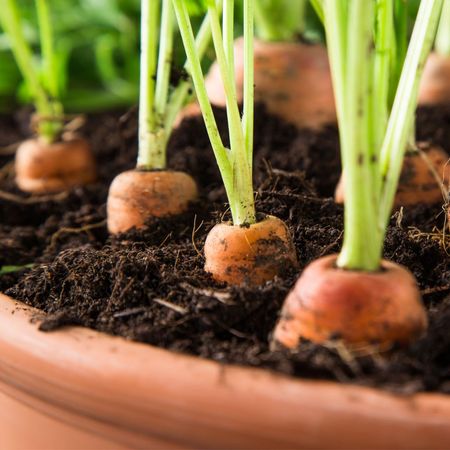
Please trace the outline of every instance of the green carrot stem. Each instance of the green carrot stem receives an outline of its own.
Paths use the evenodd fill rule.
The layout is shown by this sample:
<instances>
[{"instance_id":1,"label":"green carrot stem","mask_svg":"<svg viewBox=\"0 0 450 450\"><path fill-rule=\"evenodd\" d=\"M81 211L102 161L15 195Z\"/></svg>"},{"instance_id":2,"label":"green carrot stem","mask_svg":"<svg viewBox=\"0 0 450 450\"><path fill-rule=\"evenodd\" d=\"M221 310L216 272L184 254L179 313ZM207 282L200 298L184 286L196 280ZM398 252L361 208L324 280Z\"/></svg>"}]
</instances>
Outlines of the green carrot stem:
<instances>
[{"instance_id":1,"label":"green carrot stem","mask_svg":"<svg viewBox=\"0 0 450 450\"><path fill-rule=\"evenodd\" d=\"M390 48L391 62L389 96L388 106L391 111L399 81L408 46L409 34L409 9L408 2L404 2L403 0L395 0L394 5L394 37L391 42Z\"/></svg>"},{"instance_id":2,"label":"green carrot stem","mask_svg":"<svg viewBox=\"0 0 450 450\"><path fill-rule=\"evenodd\" d=\"M54 36L49 6L47 0L36 0L36 4L40 37L41 51L43 62L43 79L45 83L45 89L48 93L51 112L49 120L41 119L38 128L40 133L47 137L48 140L53 141L62 131L64 119L63 120L64 113L62 104L59 100L61 96L56 55L54 45Z\"/></svg>"},{"instance_id":3,"label":"green carrot stem","mask_svg":"<svg viewBox=\"0 0 450 450\"><path fill-rule=\"evenodd\" d=\"M236 116L233 106L237 103L234 62L234 0L224 0L222 28L223 30L222 45L220 49L221 51L223 47L223 55L222 66L220 67L221 71L226 66L229 71L233 75L227 87L229 90L230 96L226 96L226 109L228 124L232 124L234 119L234 125L237 124L236 119L240 122L239 112ZM217 16L217 23L212 21L216 18L211 15L211 10L209 10L210 24L213 35L213 40L215 47L217 42L214 38L215 35L216 38L220 37L221 30L218 24L218 13ZM229 135L231 140L235 139L233 132L233 136ZM217 56L218 62L219 60L219 56ZM231 146L233 149L233 144Z\"/></svg>"},{"instance_id":4,"label":"green carrot stem","mask_svg":"<svg viewBox=\"0 0 450 450\"><path fill-rule=\"evenodd\" d=\"M244 74L243 101L244 105L242 123L243 121L243 130L248 163L250 172L252 172L254 132L254 61L253 57L254 53L254 1L244 0Z\"/></svg>"},{"instance_id":5,"label":"green carrot stem","mask_svg":"<svg viewBox=\"0 0 450 450\"><path fill-rule=\"evenodd\" d=\"M376 24L374 36L375 53L374 58L367 62L374 65L371 68L372 75L369 81L370 84L368 96L369 106L368 116L369 144L369 157L372 162L370 166L371 172L371 179L373 183L373 201L378 204L381 185L381 181L378 176L379 170L379 155L389 115L390 107L389 96L391 84L391 73L393 69L393 61L391 52L391 48L395 47L394 18L394 2L397 0L376 0Z\"/></svg>"},{"instance_id":6,"label":"green carrot stem","mask_svg":"<svg viewBox=\"0 0 450 450\"><path fill-rule=\"evenodd\" d=\"M435 42L435 46L436 52L442 55L450 57L450 0L444 0L442 11L437 33Z\"/></svg>"},{"instance_id":7,"label":"green carrot stem","mask_svg":"<svg viewBox=\"0 0 450 450\"><path fill-rule=\"evenodd\" d=\"M156 71L156 82L153 78L154 90L153 96L154 104L153 111L151 112L150 127L152 128L146 138L147 140L144 144L145 159L138 162L139 167L143 167L148 170L163 169L167 167L167 131L164 127L164 119L166 112L169 93L170 75L172 65L173 51L174 17L171 0L163 0L162 4L160 34L158 58L156 59L156 54L152 55L154 61L157 59L157 67L155 69L152 62L150 70Z\"/></svg>"},{"instance_id":8,"label":"green carrot stem","mask_svg":"<svg viewBox=\"0 0 450 450\"><path fill-rule=\"evenodd\" d=\"M35 103L36 110L41 119L39 123L38 130L40 137L49 142L53 142L57 136L62 123L54 117L62 113L58 102L52 103L48 96L39 76L38 72L33 64L33 54L31 49L26 40L22 29L19 10L16 0L5 0L0 9L0 21L3 28L7 34L10 41L13 53L18 66L30 90Z\"/></svg>"},{"instance_id":9,"label":"green carrot stem","mask_svg":"<svg viewBox=\"0 0 450 450\"><path fill-rule=\"evenodd\" d=\"M324 23L325 19L324 8L324 1L327 1L325 0L310 0L310 2L317 16L322 23Z\"/></svg>"},{"instance_id":10,"label":"green carrot stem","mask_svg":"<svg viewBox=\"0 0 450 450\"><path fill-rule=\"evenodd\" d=\"M347 133L346 120L346 70L347 48L347 6L346 2L330 0L322 0L325 27L326 31L328 53L331 67L332 67L332 79L333 83L335 100L337 111L338 121L340 125L340 131L341 146L344 147Z\"/></svg>"},{"instance_id":11,"label":"green carrot stem","mask_svg":"<svg viewBox=\"0 0 450 450\"><path fill-rule=\"evenodd\" d=\"M222 17L223 21L222 29L223 27L223 44L224 46L227 64L230 70L230 72L234 74L234 33L234 0L224 0L223 15ZM233 87L235 88L235 83L233 83Z\"/></svg>"},{"instance_id":12,"label":"green carrot stem","mask_svg":"<svg viewBox=\"0 0 450 450\"><path fill-rule=\"evenodd\" d=\"M379 224L382 230L385 230L389 219L401 171L403 160L413 123L420 81L424 65L432 46L438 22L443 0L429 0L421 3L401 75L381 153L381 162L380 166L381 176L384 181L381 199L381 207L379 215Z\"/></svg>"},{"instance_id":13,"label":"green carrot stem","mask_svg":"<svg viewBox=\"0 0 450 450\"><path fill-rule=\"evenodd\" d=\"M227 57L223 43L222 32L217 11L216 6L208 6L208 12L212 33L212 35L216 56L222 79L226 98L228 119L229 123L231 148L243 147L244 139L241 126L235 87L234 74L229 69ZM232 37L228 34L228 39L232 41Z\"/></svg>"},{"instance_id":14,"label":"green carrot stem","mask_svg":"<svg viewBox=\"0 0 450 450\"><path fill-rule=\"evenodd\" d=\"M181 80L171 93L166 111L164 125L167 137L169 137L178 114L182 108L190 94L192 83L190 79L186 78ZM206 15L197 33L195 41L195 46L197 54L201 60L206 52L211 40L211 31L208 14ZM221 11L223 2L222 0L218 0L216 3L219 11ZM189 75L190 71L188 61L186 61L184 68Z\"/></svg>"},{"instance_id":15,"label":"green carrot stem","mask_svg":"<svg viewBox=\"0 0 450 450\"><path fill-rule=\"evenodd\" d=\"M323 21L325 28L327 44L328 56L330 64L334 95L339 127L339 137L341 149L347 148L347 143L351 138L352 130L347 121L346 116L346 111L347 107L346 96L347 83L346 78L347 38L347 3L345 2L330 0L320 0L320 5L323 16Z\"/></svg>"},{"instance_id":16,"label":"green carrot stem","mask_svg":"<svg viewBox=\"0 0 450 450\"><path fill-rule=\"evenodd\" d=\"M53 31L49 9L47 0L36 0L36 5L38 18L40 38L44 72L48 92L53 98L57 98L60 96L58 79L58 72L55 52Z\"/></svg>"},{"instance_id":17,"label":"green carrot stem","mask_svg":"<svg viewBox=\"0 0 450 450\"><path fill-rule=\"evenodd\" d=\"M230 205L233 217L233 221L235 225L251 224L256 222L256 216L254 206L254 198L251 168L248 162L248 156L238 106L234 84L234 74L227 62L220 24L216 6L210 5L208 10L216 56L222 79L226 98L226 105L228 120L228 126L230 138L231 156L233 175L233 187L231 197L229 197ZM232 45L232 41L232 37L228 33L228 38L231 42L227 45Z\"/></svg>"},{"instance_id":18,"label":"green carrot stem","mask_svg":"<svg viewBox=\"0 0 450 450\"><path fill-rule=\"evenodd\" d=\"M232 194L232 168L229 156L229 150L226 149L222 142L212 108L207 93L200 61L197 51L193 32L188 12L184 0L173 0L173 4L177 19L180 32L188 61L189 61L189 68L195 89L198 101L201 109L206 128L216 159L224 184L228 197Z\"/></svg>"},{"instance_id":19,"label":"green carrot stem","mask_svg":"<svg viewBox=\"0 0 450 450\"><path fill-rule=\"evenodd\" d=\"M225 48L229 48L230 42L224 43L217 7L213 2L209 3L208 13L216 55L221 74L227 101L227 110L229 119L230 151L225 148L221 139L207 93L199 58L195 50L195 42L189 17L186 6L182 0L173 0L174 8L177 16L178 24L189 63L189 67L210 140L222 177L229 201L234 224L239 225L255 223L255 213L251 170L245 145L245 140L238 108L234 86L234 74L228 65ZM227 39L232 41L232 36L227 32Z\"/></svg>"},{"instance_id":20,"label":"green carrot stem","mask_svg":"<svg viewBox=\"0 0 450 450\"><path fill-rule=\"evenodd\" d=\"M376 49L373 82L374 95L372 96L373 102L373 123L375 126L374 135L372 141L372 147L378 153L381 146L389 114L389 95L391 60L390 48L395 41L394 28L394 0L377 0L377 21L375 45Z\"/></svg>"},{"instance_id":21,"label":"green carrot stem","mask_svg":"<svg viewBox=\"0 0 450 450\"><path fill-rule=\"evenodd\" d=\"M141 0L141 50L140 73L139 123L139 132L138 155L137 166L148 170L158 168L161 164L161 159L160 150L156 150L155 146L162 138L161 133L158 133L155 109L155 82L157 67L157 56L160 0Z\"/></svg>"},{"instance_id":22,"label":"green carrot stem","mask_svg":"<svg viewBox=\"0 0 450 450\"><path fill-rule=\"evenodd\" d=\"M162 11L158 65L156 78L155 97L155 110L157 123L158 127L162 125L162 119L166 111L167 102L169 91L170 74L172 65L173 51L174 21L174 14L171 2L171 0L163 0L162 7Z\"/></svg>"},{"instance_id":23,"label":"green carrot stem","mask_svg":"<svg viewBox=\"0 0 450 450\"><path fill-rule=\"evenodd\" d=\"M374 162L370 157L370 144L368 125L371 68L375 55L373 44L373 27L375 14L374 3L370 1L351 0L349 4L349 23L347 40L348 44L346 83L348 88L346 98L347 104L345 114L348 126L352 131L352 138L347 140L342 151L345 180L344 243L337 262L338 267L353 270L374 271L378 269L380 261L379 234L377 219L377 205L374 201L374 189L371 166Z\"/></svg>"}]
</instances>

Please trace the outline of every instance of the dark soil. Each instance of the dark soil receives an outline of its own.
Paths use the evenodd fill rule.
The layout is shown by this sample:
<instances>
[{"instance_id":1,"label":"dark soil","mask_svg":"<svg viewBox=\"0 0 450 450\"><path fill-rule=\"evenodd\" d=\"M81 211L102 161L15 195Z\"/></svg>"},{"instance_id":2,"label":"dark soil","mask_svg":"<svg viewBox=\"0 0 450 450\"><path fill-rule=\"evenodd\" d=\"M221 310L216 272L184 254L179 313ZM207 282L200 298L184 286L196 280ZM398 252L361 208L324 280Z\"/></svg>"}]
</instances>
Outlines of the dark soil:
<instances>
[{"instance_id":1,"label":"dark soil","mask_svg":"<svg viewBox=\"0 0 450 450\"><path fill-rule=\"evenodd\" d=\"M372 353L361 356L351 355L338 345L325 348L305 342L297 352L269 351L268 340L284 298L300 273L292 271L258 289L226 287L216 283L203 271L202 247L207 233L226 211L225 196L201 119L187 119L173 137L170 147L170 167L192 173L201 187L202 197L184 216L150 221L144 231L133 231L117 237L109 237L105 227L105 202L109 183L116 174L133 166L136 155L136 110L125 114L111 114L89 117L83 132L92 142L100 168L100 182L53 198L41 199L21 194L14 185L9 156L0 157L0 266L34 264L33 269L23 269L0 277L0 290L48 313L40 328L45 332L69 324L78 324L139 341L228 363L263 367L300 377L337 380L381 387L403 392L428 391L450 392L450 293L449 238L443 236L444 216L441 204L411 208L394 214L388 234L385 251L386 257L407 266L417 278L429 313L430 327L428 334L410 348L393 352L387 357ZM299 131L257 108L255 150L255 181L258 211L275 215L286 221L294 237L301 268L316 258L339 250L342 236L342 210L331 198L340 173L336 128L330 126L318 134L308 130ZM442 144L450 152L450 107L419 110L419 138ZM24 138L23 119L0 117L0 145L9 144ZM224 111L216 112L220 123L225 121ZM5 192L17 197L6 199Z\"/></svg>"}]
</instances>

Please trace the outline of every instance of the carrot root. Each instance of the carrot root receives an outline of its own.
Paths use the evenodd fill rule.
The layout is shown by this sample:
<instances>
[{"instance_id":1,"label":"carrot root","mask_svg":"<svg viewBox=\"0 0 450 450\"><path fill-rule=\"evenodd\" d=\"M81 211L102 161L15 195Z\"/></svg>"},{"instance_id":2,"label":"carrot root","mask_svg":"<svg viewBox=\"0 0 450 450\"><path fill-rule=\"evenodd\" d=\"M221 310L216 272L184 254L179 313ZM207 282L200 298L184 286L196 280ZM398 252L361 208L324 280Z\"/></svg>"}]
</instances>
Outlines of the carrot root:
<instances>
[{"instance_id":1,"label":"carrot root","mask_svg":"<svg viewBox=\"0 0 450 450\"><path fill-rule=\"evenodd\" d=\"M397 191L394 201L394 207L398 208L402 206L413 206L421 203L430 204L442 202L445 197L445 193L450 187L450 164L449 157L445 151L438 147L432 147L422 152L406 153ZM343 204L345 199L345 178L342 174L335 191L335 201L339 204Z\"/></svg>"},{"instance_id":2,"label":"carrot root","mask_svg":"<svg viewBox=\"0 0 450 450\"><path fill-rule=\"evenodd\" d=\"M450 56L440 55L436 53L432 53L428 58L425 66L420 87L418 102L421 105L433 105L450 103Z\"/></svg>"},{"instance_id":3,"label":"carrot root","mask_svg":"<svg viewBox=\"0 0 450 450\"><path fill-rule=\"evenodd\" d=\"M443 191L448 190L450 186L450 164L449 157L443 149L436 147L432 147L423 153L415 152L407 155L405 159L395 200L395 207L413 205L421 203L430 204L439 202L443 202Z\"/></svg>"},{"instance_id":4,"label":"carrot root","mask_svg":"<svg viewBox=\"0 0 450 450\"><path fill-rule=\"evenodd\" d=\"M413 341L423 334L427 327L427 318L414 277L406 268L385 260L382 261L381 270L377 272L370 272L343 270L336 267L337 255L329 255L313 262L307 267L286 299L273 338L275 342L285 347L293 349L297 347L301 338L307 339L320 344L339 339L349 346L374 346L385 349L395 344L405 345Z\"/></svg>"},{"instance_id":5,"label":"carrot root","mask_svg":"<svg viewBox=\"0 0 450 450\"><path fill-rule=\"evenodd\" d=\"M290 267L297 265L297 258L290 234L284 222L274 216L268 216L262 221L247 227L236 226L225 223L217 224L210 232L206 240L204 249L205 255L205 270L210 273L216 281L223 282L233 285L246 284L256 286L266 282L281 274Z\"/></svg>"},{"instance_id":6,"label":"carrot root","mask_svg":"<svg viewBox=\"0 0 450 450\"><path fill-rule=\"evenodd\" d=\"M22 143L17 150L15 161L16 183L21 190L34 193L49 193L62 191L93 182L96 178L96 171L95 162L89 144L84 139L76 139L49 144L39 139L30 139Z\"/></svg>"},{"instance_id":7,"label":"carrot root","mask_svg":"<svg viewBox=\"0 0 450 450\"><path fill-rule=\"evenodd\" d=\"M151 217L159 217L180 214L188 209L189 203L197 199L198 193L195 181L187 173L172 171L153 171L131 170L122 173L115 178L110 187L107 203L107 224L109 232L114 234L124 232L134 227L141 228L145 225L145 221Z\"/></svg>"}]
</instances>

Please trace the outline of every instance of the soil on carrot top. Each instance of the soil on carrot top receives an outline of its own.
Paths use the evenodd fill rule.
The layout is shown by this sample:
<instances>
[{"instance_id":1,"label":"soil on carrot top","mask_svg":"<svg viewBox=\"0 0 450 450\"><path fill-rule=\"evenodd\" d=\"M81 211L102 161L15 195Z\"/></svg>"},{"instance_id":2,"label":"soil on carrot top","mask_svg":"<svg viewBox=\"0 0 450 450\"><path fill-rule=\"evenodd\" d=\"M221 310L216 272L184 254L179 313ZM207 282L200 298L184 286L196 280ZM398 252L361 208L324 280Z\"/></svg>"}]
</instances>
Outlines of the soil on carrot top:
<instances>
[{"instance_id":1,"label":"soil on carrot top","mask_svg":"<svg viewBox=\"0 0 450 450\"><path fill-rule=\"evenodd\" d=\"M147 229L109 237L105 225L105 203L109 184L115 175L132 167L136 156L136 110L125 113L111 113L89 117L82 131L91 140L99 165L99 182L59 195L35 197L21 193L13 184L12 156L1 156L0 183L0 266L34 266L0 276L0 290L48 313L40 329L48 332L68 324L77 324L138 341L227 363L262 367L299 377L336 380L380 387L401 392L431 391L450 392L450 296L449 237L444 235L444 216L441 204L408 208L394 214L387 236L385 256L408 267L418 279L429 314L430 328L426 336L408 349L398 350L386 357L368 351L365 355L351 355L339 344L325 348L304 341L297 352L271 351L268 342L284 298L300 273L293 270L257 289L228 287L215 283L203 270L202 250L206 235L215 223L228 217L225 196L201 118L192 118L184 121L170 142L170 168L190 172L198 181L202 197L183 216L149 221ZM294 237L301 268L314 259L339 250L342 237L342 208L333 203L332 195L339 176L338 137L335 127L330 126L319 132L297 129L268 114L259 106L256 113L255 168L258 212L275 215L286 221ZM450 152L450 107L420 109L418 116L418 137L443 145ZM23 139L26 133L22 126L27 116L16 118L0 117L0 147ZM224 111L216 110L218 121L223 129L225 121Z\"/></svg>"}]
</instances>

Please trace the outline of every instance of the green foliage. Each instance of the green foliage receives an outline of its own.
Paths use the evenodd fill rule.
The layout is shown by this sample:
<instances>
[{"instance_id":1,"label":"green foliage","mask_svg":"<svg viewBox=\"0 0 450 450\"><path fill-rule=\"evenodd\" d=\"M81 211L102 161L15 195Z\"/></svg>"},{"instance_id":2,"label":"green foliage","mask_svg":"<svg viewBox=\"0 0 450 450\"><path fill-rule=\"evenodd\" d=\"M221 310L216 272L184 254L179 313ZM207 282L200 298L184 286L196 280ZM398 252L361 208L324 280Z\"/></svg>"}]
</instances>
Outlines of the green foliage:
<instances>
[{"instance_id":1,"label":"green foliage","mask_svg":"<svg viewBox=\"0 0 450 450\"><path fill-rule=\"evenodd\" d=\"M56 38L55 56L57 71L58 88L66 109L70 111L85 111L101 109L108 109L136 102L138 94L139 43L139 22L140 4L139 0L51 0L53 24ZM2 69L0 73L0 111L10 109L15 106L11 101L15 96L22 104L30 101L30 87L22 82L17 67L13 64L7 39L3 33L0 36L0 61ZM28 41L38 54L39 48L39 38L34 1L20 2L24 31ZM42 67L42 61L38 57L36 63Z\"/></svg>"},{"instance_id":2,"label":"green foliage","mask_svg":"<svg viewBox=\"0 0 450 450\"><path fill-rule=\"evenodd\" d=\"M56 40L55 56L56 60L58 84L65 110L69 112L85 112L110 109L132 105L137 102L139 94L139 50L140 28L140 0L51 0L50 4ZM31 98L30 88L23 81L12 56L8 41L0 27L0 111L12 110L18 104L30 103ZM34 0L19 0L26 38L38 55L39 49L39 37ZM207 0L186 0L193 19L193 28L197 30L207 7ZM176 65L182 67L185 57L180 38L177 34L175 38L174 59ZM35 63L43 64L38 57Z\"/></svg>"}]
</instances>

